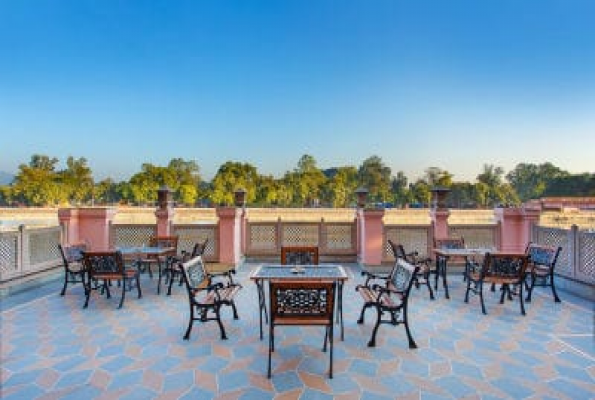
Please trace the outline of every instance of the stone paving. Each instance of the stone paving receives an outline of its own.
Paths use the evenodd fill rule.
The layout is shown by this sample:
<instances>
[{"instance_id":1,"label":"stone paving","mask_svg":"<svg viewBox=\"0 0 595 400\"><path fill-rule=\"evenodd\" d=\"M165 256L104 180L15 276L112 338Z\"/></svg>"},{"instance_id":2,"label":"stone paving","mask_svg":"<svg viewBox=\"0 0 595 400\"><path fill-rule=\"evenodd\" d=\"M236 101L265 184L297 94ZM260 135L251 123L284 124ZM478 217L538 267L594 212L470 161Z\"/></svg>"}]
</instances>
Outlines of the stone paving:
<instances>
[{"instance_id":1,"label":"stone paving","mask_svg":"<svg viewBox=\"0 0 595 400\"><path fill-rule=\"evenodd\" d=\"M468 305L463 302L464 284L460 276L450 277L451 299L445 300L443 291L438 291L436 301L430 301L426 288L415 289L411 299L410 320L418 349L409 350L403 326L381 325L375 349L366 347L372 329L374 310L368 310L366 325L355 324L362 302L353 287L362 280L357 266L348 266L352 276L345 289L345 341L335 340L334 379L327 379L328 355L320 351L323 338L323 329L312 327L281 327L277 329L276 351L273 355L273 378L266 379L268 337L260 341L255 287L247 276L253 265L243 265L236 278L244 285L238 300L239 320L233 320L230 308L224 311L223 316L229 340L221 341L216 323L195 324L189 342L182 339L187 324L188 304L185 289L175 286L173 296L156 295L156 281L143 277L143 297L139 300L133 292L127 297L123 309L118 310L119 288L109 300L94 293L88 309L83 309L84 298L81 285L70 287L64 297L59 296L61 281L52 281L36 289L2 299L1 324L0 395L2 399L293 399L420 399L478 398L493 399L519 398L584 399L595 398L594 308L592 304L561 291L562 303L554 303L548 289L538 288L532 303L527 304L527 316L520 316L518 301L499 304L498 293L486 293L487 315L482 315L478 297L472 297Z\"/></svg>"}]
</instances>

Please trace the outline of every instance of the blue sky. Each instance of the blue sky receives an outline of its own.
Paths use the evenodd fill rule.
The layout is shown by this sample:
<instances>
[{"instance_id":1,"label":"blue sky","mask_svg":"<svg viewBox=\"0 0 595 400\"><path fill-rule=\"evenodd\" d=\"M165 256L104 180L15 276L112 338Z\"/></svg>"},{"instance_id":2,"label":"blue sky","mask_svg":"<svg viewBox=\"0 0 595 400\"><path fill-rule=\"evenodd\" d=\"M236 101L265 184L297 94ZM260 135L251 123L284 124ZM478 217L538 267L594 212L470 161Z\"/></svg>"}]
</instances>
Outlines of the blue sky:
<instances>
[{"instance_id":1,"label":"blue sky","mask_svg":"<svg viewBox=\"0 0 595 400\"><path fill-rule=\"evenodd\" d=\"M0 171L14 173L36 153L59 158L63 167L68 156L87 158L96 178L127 179L146 162L165 166L174 156L198 162L204 179L211 179L219 166L228 160L253 163L261 174L280 175L295 168L302 154L312 154L320 168L361 164L367 157L378 155L394 172L403 171L411 181L422 176L427 167L438 167L453 173L456 180L473 180L486 163L505 168L506 173L521 162L540 163L548 161L572 173L595 172L595 0L466 0L354 1L324 0L232 1L0 0Z\"/></svg>"}]
</instances>

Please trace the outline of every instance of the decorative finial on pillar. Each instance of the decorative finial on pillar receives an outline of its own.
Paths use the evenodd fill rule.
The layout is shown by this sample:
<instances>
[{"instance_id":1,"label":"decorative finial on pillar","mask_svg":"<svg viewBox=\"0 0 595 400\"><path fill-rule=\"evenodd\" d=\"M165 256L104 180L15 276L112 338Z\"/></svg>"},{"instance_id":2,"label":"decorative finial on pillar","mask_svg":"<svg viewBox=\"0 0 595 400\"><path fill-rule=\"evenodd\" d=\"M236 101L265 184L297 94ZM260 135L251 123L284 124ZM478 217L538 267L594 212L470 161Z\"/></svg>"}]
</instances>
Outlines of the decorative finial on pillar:
<instances>
[{"instance_id":1,"label":"decorative finial on pillar","mask_svg":"<svg viewBox=\"0 0 595 400\"><path fill-rule=\"evenodd\" d=\"M355 190L355 192L357 196L357 204L358 208L364 208L366 204L367 200L368 193L369 193L368 189L367 189L363 187L359 187L359 188Z\"/></svg>"}]
</instances>

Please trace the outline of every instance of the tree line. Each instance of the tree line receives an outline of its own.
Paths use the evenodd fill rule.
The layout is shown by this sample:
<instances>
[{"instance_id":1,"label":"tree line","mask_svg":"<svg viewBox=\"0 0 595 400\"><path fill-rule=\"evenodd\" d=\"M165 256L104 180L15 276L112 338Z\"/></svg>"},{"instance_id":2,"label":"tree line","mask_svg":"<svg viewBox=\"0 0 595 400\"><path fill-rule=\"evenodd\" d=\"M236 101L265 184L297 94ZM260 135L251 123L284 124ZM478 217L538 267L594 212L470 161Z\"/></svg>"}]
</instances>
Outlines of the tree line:
<instances>
[{"instance_id":1,"label":"tree line","mask_svg":"<svg viewBox=\"0 0 595 400\"><path fill-rule=\"evenodd\" d=\"M446 204L452 208L480 208L518 205L530 199L551 196L595 196L595 173L571 174L547 162L542 164L520 163L506 175L503 168L486 163L474 182L456 182L448 171L437 167L426 168L424 177L410 183L402 170L394 174L378 155L369 157L358 166L352 165L320 170L314 157L306 154L299 159L295 168L279 178L259 173L256 167L248 163L228 161L221 165L211 182L202 180L197 161L173 158L166 167L146 163L127 181L115 182L112 178L96 181L86 159L68 156L65 169L58 169L58 158L34 154L28 164L21 164L12 184L0 186L0 206L23 205L28 206L109 205L117 204L140 205L152 205L156 202L158 189L165 185L170 188L174 200L178 206L199 206L232 205L234 201L234 190L245 189L247 204L251 206L304 207L318 206L331 207L352 207L355 203L355 190L362 187L368 190L368 202L376 205L400 207L427 207L431 201L431 189L437 185L451 189Z\"/></svg>"}]
</instances>

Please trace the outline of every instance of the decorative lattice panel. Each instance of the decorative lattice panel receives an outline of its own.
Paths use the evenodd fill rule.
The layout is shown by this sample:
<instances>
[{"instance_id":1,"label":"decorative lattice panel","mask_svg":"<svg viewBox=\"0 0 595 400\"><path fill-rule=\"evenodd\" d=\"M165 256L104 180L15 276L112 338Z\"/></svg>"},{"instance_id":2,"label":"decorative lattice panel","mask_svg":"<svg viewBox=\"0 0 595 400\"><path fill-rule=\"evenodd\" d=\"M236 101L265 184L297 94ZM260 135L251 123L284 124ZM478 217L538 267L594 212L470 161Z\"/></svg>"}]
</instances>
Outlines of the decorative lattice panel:
<instances>
[{"instance_id":1,"label":"decorative lattice panel","mask_svg":"<svg viewBox=\"0 0 595 400\"><path fill-rule=\"evenodd\" d=\"M497 225L477 226L451 226L449 228L449 236L463 237L467 248L497 248L496 235Z\"/></svg>"},{"instance_id":2,"label":"decorative lattice panel","mask_svg":"<svg viewBox=\"0 0 595 400\"><path fill-rule=\"evenodd\" d=\"M595 231L579 231L578 235L579 249L577 272L578 278L592 284L595 284Z\"/></svg>"},{"instance_id":3,"label":"decorative lattice panel","mask_svg":"<svg viewBox=\"0 0 595 400\"><path fill-rule=\"evenodd\" d=\"M342 250L340 251L349 250L354 252L356 251L355 246L354 229L353 224L326 224L324 225L326 241L326 248L330 253L334 250Z\"/></svg>"},{"instance_id":4,"label":"decorative lattice panel","mask_svg":"<svg viewBox=\"0 0 595 400\"><path fill-rule=\"evenodd\" d=\"M282 246L319 246L319 224L295 224L285 223L282 227Z\"/></svg>"},{"instance_id":5,"label":"decorative lattice panel","mask_svg":"<svg viewBox=\"0 0 595 400\"><path fill-rule=\"evenodd\" d=\"M535 226L533 232L533 242L543 245L554 247L561 246L562 248L556 264L555 271L558 274L570 277L574 277L574 273L572 255L572 247L569 240L570 231L562 228L553 228L549 227Z\"/></svg>"},{"instance_id":6,"label":"decorative lattice panel","mask_svg":"<svg viewBox=\"0 0 595 400\"><path fill-rule=\"evenodd\" d=\"M2 281L11 277L18 271L18 259L17 255L18 249L18 232L10 232L6 233L0 233L0 280Z\"/></svg>"},{"instance_id":7,"label":"decorative lattice panel","mask_svg":"<svg viewBox=\"0 0 595 400\"><path fill-rule=\"evenodd\" d=\"M117 247L139 246L148 245L150 237L155 235L156 231L156 225L118 225L114 224L112 227L112 231L113 245Z\"/></svg>"},{"instance_id":8,"label":"decorative lattice panel","mask_svg":"<svg viewBox=\"0 0 595 400\"><path fill-rule=\"evenodd\" d=\"M276 252L277 246L277 223L272 223L270 224L249 224L247 230L249 237L248 244L249 242L249 251L255 251L263 250L271 252Z\"/></svg>"},{"instance_id":9,"label":"decorative lattice panel","mask_svg":"<svg viewBox=\"0 0 595 400\"><path fill-rule=\"evenodd\" d=\"M400 226L385 226L385 238L383 259L394 261L394 256L387 241L390 240L396 243L401 243L407 252L414 251L418 251L420 257L423 258L427 257L428 248L429 226L418 226L414 227Z\"/></svg>"},{"instance_id":10,"label":"decorative lattice panel","mask_svg":"<svg viewBox=\"0 0 595 400\"><path fill-rule=\"evenodd\" d=\"M29 264L27 268L28 270L35 269L36 265L54 261L62 259L57 246L60 242L61 238L61 234L60 227L54 227L35 230L28 230L29 238L29 246L28 250L29 254Z\"/></svg>"},{"instance_id":11,"label":"decorative lattice panel","mask_svg":"<svg viewBox=\"0 0 595 400\"><path fill-rule=\"evenodd\" d=\"M181 225L183 226L174 225L174 234L179 236L178 248L178 252L184 251L191 252L195 244L204 242L205 239L208 239L207 245L204 254L205 259L212 259L218 257L217 251L218 247L217 225Z\"/></svg>"}]
</instances>

